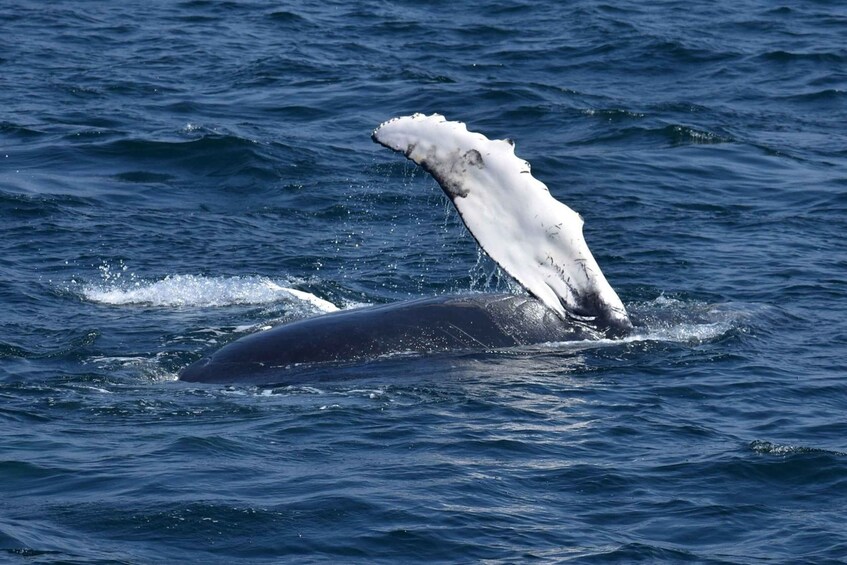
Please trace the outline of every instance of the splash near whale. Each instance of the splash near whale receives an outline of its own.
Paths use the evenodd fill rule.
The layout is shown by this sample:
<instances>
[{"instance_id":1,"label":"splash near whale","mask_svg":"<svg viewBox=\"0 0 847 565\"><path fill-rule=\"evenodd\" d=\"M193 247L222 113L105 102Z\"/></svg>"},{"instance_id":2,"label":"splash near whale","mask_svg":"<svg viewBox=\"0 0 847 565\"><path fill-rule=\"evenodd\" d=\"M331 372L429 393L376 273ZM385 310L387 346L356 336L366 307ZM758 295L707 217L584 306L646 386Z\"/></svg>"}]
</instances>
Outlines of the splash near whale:
<instances>
[{"instance_id":1,"label":"splash near whale","mask_svg":"<svg viewBox=\"0 0 847 565\"><path fill-rule=\"evenodd\" d=\"M318 364L367 361L396 353L426 353L475 349L484 350L546 342L592 339L623 336L633 329L624 305L603 274L584 240L580 215L553 197L546 186L532 176L529 164L515 154L513 141L490 139L440 115L416 114L387 120L372 132L373 141L403 154L432 175L450 199L481 249L528 292L529 297L498 294L476 294L437 297L332 313L280 326L242 338L185 368L179 379L193 382L272 384L287 383L294 368Z\"/></svg>"}]
</instances>

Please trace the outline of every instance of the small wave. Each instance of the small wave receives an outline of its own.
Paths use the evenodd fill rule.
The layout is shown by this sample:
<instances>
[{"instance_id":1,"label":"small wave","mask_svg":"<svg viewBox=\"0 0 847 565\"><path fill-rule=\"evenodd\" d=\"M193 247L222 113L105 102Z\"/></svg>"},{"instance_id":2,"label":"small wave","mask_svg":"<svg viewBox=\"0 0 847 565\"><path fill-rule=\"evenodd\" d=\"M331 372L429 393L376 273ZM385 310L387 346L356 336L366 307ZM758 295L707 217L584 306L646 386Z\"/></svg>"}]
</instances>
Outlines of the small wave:
<instances>
[{"instance_id":1,"label":"small wave","mask_svg":"<svg viewBox=\"0 0 847 565\"><path fill-rule=\"evenodd\" d=\"M669 125L655 132L660 134L674 146L685 145L732 143L734 140L732 137L713 132L706 131L683 125Z\"/></svg>"},{"instance_id":2,"label":"small wave","mask_svg":"<svg viewBox=\"0 0 847 565\"><path fill-rule=\"evenodd\" d=\"M646 143L652 146L658 143L671 147L687 145L708 145L728 143L733 143L736 139L726 134L702 130L681 124L668 124L660 126L633 126L622 128L609 134L593 138L586 142L592 144L597 143L624 142L628 144L639 143Z\"/></svg>"},{"instance_id":3,"label":"small wave","mask_svg":"<svg viewBox=\"0 0 847 565\"><path fill-rule=\"evenodd\" d=\"M645 114L629 110L616 108L600 109L589 108L587 109L581 110L581 113L589 117L596 117L611 122L616 122L630 120L636 120L644 118Z\"/></svg>"},{"instance_id":4,"label":"small wave","mask_svg":"<svg viewBox=\"0 0 847 565\"><path fill-rule=\"evenodd\" d=\"M127 137L111 138L99 143L89 144L79 149L87 158L100 159L113 159L121 163L129 163L127 156L132 156L130 171L153 171L157 174L167 174L171 176L186 174L216 177L236 177L243 174L251 174L270 181L278 179L278 174L274 172L277 162L269 155L273 151L267 143L235 134L226 130L210 129L189 121L174 134L154 137ZM79 132L68 133L68 139L75 138Z\"/></svg>"},{"instance_id":5,"label":"small wave","mask_svg":"<svg viewBox=\"0 0 847 565\"><path fill-rule=\"evenodd\" d=\"M784 63L791 63L808 62L824 64L839 64L845 62L845 57L841 53L833 51L825 52L793 52L781 50L776 50L760 54L758 58L769 62Z\"/></svg>"},{"instance_id":6,"label":"small wave","mask_svg":"<svg viewBox=\"0 0 847 565\"><path fill-rule=\"evenodd\" d=\"M759 454L783 456L788 456L802 454L816 454L842 457L847 455L847 453L819 448L801 446L776 444L771 442L760 440L754 440L749 445L750 449Z\"/></svg>"},{"instance_id":7,"label":"small wave","mask_svg":"<svg viewBox=\"0 0 847 565\"><path fill-rule=\"evenodd\" d=\"M22 139L31 139L45 134L41 131L37 130L24 125L6 121L2 121L0 124L0 134L7 136L13 136Z\"/></svg>"},{"instance_id":8,"label":"small wave","mask_svg":"<svg viewBox=\"0 0 847 565\"><path fill-rule=\"evenodd\" d=\"M119 181L130 183L149 184L163 184L169 181L173 178L171 175L158 173L147 171L128 171L117 174L112 177Z\"/></svg>"},{"instance_id":9,"label":"small wave","mask_svg":"<svg viewBox=\"0 0 847 565\"><path fill-rule=\"evenodd\" d=\"M788 96L783 99L796 102L832 102L841 103L847 96L847 91L840 89L829 88L827 89Z\"/></svg>"},{"instance_id":10,"label":"small wave","mask_svg":"<svg viewBox=\"0 0 847 565\"><path fill-rule=\"evenodd\" d=\"M634 341L641 341L645 340L684 343L703 343L720 338L735 330L743 330L745 321L754 314L755 308L736 304L709 304L704 302L683 300L661 295L651 301L632 304L628 306L633 317L638 322L637 333L627 339Z\"/></svg>"},{"instance_id":11,"label":"small wave","mask_svg":"<svg viewBox=\"0 0 847 565\"><path fill-rule=\"evenodd\" d=\"M707 342L725 335L733 329L733 325L728 322L716 322L712 323L693 323L689 324L683 323L672 326L660 328L651 328L645 333L641 334L637 334L630 339L635 340L647 340L684 343L698 343Z\"/></svg>"},{"instance_id":12,"label":"small wave","mask_svg":"<svg viewBox=\"0 0 847 565\"><path fill-rule=\"evenodd\" d=\"M143 305L161 307L212 307L265 304L283 301L293 301L306 304L321 312L330 312L338 310L335 305L311 293L284 286L266 277L254 276L210 277L195 275L170 275L159 281L116 281L107 279L104 283L84 285L81 290L82 297L92 302L111 305Z\"/></svg>"},{"instance_id":13,"label":"small wave","mask_svg":"<svg viewBox=\"0 0 847 565\"><path fill-rule=\"evenodd\" d=\"M268 18L278 23L302 25L307 24L311 24L311 22L301 15L285 10L280 10L278 11L274 11L268 14Z\"/></svg>"}]
</instances>

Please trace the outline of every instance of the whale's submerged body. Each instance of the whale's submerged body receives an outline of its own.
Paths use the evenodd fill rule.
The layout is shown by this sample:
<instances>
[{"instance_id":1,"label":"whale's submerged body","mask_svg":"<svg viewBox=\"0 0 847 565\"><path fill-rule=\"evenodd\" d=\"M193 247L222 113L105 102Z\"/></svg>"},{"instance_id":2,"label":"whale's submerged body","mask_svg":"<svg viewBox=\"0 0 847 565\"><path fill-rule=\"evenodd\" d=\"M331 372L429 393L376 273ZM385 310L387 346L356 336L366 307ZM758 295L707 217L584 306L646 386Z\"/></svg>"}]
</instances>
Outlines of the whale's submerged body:
<instances>
[{"instance_id":1,"label":"whale's submerged body","mask_svg":"<svg viewBox=\"0 0 847 565\"><path fill-rule=\"evenodd\" d=\"M344 363L373 360L396 354L429 353L464 350L490 350L553 341L570 341L597 338L600 334L589 326L577 323L564 324L554 312L532 297L503 294L476 294L443 296L336 312L283 325L239 339L185 369L179 378L188 381L227 383L278 384L296 376L297 369L317 363Z\"/></svg>"},{"instance_id":2,"label":"whale's submerged body","mask_svg":"<svg viewBox=\"0 0 847 565\"><path fill-rule=\"evenodd\" d=\"M444 296L338 312L287 324L241 338L184 369L179 379L194 382L274 384L286 383L298 368L323 363L359 362L394 354L468 350L485 350L548 342L616 337L628 333L632 327L624 306L604 276L590 252L582 234L582 218L570 208L553 198L545 185L531 176L529 164L515 155L511 140L491 140L480 134L469 132L464 124L445 120L442 116L415 114L386 121L372 133L375 142L400 152L432 174L457 209L468 229L486 253L531 295L478 294Z\"/></svg>"}]
</instances>

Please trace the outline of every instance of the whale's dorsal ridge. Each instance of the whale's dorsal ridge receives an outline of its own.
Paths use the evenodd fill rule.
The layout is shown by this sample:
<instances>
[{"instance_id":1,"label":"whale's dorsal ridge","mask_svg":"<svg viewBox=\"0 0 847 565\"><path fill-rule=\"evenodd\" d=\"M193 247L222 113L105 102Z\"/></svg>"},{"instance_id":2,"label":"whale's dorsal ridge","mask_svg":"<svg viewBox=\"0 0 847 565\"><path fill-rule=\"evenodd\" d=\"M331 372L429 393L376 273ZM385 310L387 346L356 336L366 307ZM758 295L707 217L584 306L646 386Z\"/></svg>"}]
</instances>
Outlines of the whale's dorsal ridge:
<instances>
[{"instance_id":1,"label":"whale's dorsal ridge","mask_svg":"<svg viewBox=\"0 0 847 565\"><path fill-rule=\"evenodd\" d=\"M401 153L431 173L456 207L463 221L482 249L502 268L530 293L563 318L592 319L600 325L628 329L631 325L622 302L605 278L588 247L582 233L583 222L581 216L551 195L546 185L532 176L529 163L516 155L512 140L491 140L479 133L469 131L464 123L448 120L440 114L417 114L389 119L375 129L372 135L374 141Z\"/></svg>"}]
</instances>

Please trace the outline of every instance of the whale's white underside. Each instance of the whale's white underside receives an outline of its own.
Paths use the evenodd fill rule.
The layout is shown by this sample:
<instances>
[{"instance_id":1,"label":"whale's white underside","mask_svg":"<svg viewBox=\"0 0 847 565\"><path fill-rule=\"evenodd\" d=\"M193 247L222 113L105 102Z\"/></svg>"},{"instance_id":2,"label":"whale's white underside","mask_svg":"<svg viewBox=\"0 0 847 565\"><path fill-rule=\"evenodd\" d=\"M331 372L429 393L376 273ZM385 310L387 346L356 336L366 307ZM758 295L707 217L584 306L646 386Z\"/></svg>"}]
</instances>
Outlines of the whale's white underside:
<instances>
[{"instance_id":1,"label":"whale's white underside","mask_svg":"<svg viewBox=\"0 0 847 565\"><path fill-rule=\"evenodd\" d=\"M491 140L481 134L469 131L464 123L447 121L442 115L415 114L390 120L380 125L373 133L374 141L400 152L432 174L453 202L467 227L484 251L525 289L562 317L604 318L607 323L628 325L629 321L623 304L604 276L588 247L582 233L583 220L578 213L552 197L547 187L531 175L529 163L515 155L513 142L506 140Z\"/></svg>"}]
</instances>

